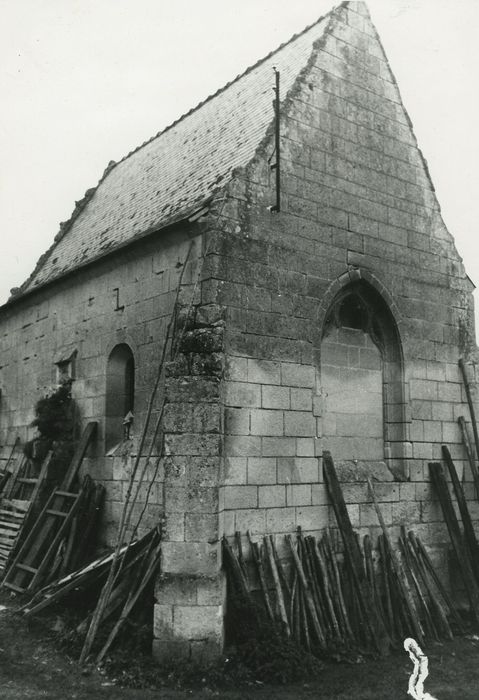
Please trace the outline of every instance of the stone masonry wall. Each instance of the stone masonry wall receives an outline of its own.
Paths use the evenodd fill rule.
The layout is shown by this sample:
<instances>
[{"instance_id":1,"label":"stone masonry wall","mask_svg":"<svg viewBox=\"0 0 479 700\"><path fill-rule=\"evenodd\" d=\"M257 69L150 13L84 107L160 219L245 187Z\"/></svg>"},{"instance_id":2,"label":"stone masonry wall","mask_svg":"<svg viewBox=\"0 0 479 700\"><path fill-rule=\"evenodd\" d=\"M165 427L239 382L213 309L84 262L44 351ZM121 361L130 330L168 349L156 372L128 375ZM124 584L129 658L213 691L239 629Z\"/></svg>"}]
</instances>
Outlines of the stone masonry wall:
<instances>
[{"instance_id":1,"label":"stone masonry wall","mask_svg":"<svg viewBox=\"0 0 479 700\"><path fill-rule=\"evenodd\" d=\"M80 424L90 420L98 420L99 428L96 444L84 463L83 469L105 484L107 492L104 515L104 536L107 541L114 541L118 522L147 402L157 370L167 326L172 311L179 278L190 242L188 232L176 231L175 235L143 241L141 247L132 247L70 277L0 309L0 384L2 391L0 411L0 444L12 444L18 434L22 443L33 437L35 431L30 426L36 401L58 382L55 362L65 360L76 350L74 379L72 393L78 407ZM120 343L127 343L133 351L135 366L135 419L132 432L134 438L113 456L104 456L104 426L107 359L113 347ZM160 472L152 489L144 527L156 523L163 508L162 477ZM201 250L201 238L197 238L183 279L184 284L196 278L196 259ZM144 501L146 484L139 496ZM151 477L154 467L153 463L147 472Z\"/></svg>"},{"instance_id":2,"label":"stone masonry wall","mask_svg":"<svg viewBox=\"0 0 479 700\"><path fill-rule=\"evenodd\" d=\"M179 351L167 367L166 400L163 423L165 444L165 466L164 491L165 517L161 573L157 581L155 596L153 653L159 661L189 659L204 662L221 654L223 643L224 579L221 571L220 540L223 528L220 518L220 484L223 467L223 433L224 309L216 305L199 305L187 310L184 321L186 325L178 327Z\"/></svg>"},{"instance_id":3,"label":"stone masonry wall","mask_svg":"<svg viewBox=\"0 0 479 700\"><path fill-rule=\"evenodd\" d=\"M474 352L471 286L451 237L443 223L432 186L378 38L361 4L355 9L342 8L297 85L284 100L281 117L282 173L281 212L273 215L268 207L275 202L274 178L267 160L273 150L272 135L267 136L250 167L236 173L227 207L223 208L224 226L206 260L208 300L226 305L225 450L224 525L227 536L248 529L254 534L291 532L299 525L306 531L316 532L334 521L322 477L324 411L321 358L321 337L327 314L337 294L355 280L361 280L383 299L394 320L400 342L402 404L390 407L405 438L395 443L376 474L377 492L385 518L394 538L402 524L413 528L444 562L448 540L440 510L429 483L428 461L441 459L441 443L447 443L460 473L466 464L456 417L468 414L457 360ZM379 527L361 472L351 462L349 473L342 474L352 523L363 534ZM400 475L387 468L386 460L400 459ZM471 476L466 466L466 489L471 490ZM475 504L470 504L475 521L479 516Z\"/></svg>"}]
</instances>

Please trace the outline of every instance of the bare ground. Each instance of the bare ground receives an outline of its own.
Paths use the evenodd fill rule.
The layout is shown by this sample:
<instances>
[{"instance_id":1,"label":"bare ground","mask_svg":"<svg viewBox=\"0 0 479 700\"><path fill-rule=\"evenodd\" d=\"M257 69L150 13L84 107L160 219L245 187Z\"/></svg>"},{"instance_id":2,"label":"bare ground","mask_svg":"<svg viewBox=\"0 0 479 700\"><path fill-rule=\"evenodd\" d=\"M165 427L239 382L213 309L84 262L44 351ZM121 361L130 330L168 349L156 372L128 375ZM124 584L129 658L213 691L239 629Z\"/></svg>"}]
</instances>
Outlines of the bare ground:
<instances>
[{"instance_id":1,"label":"bare ground","mask_svg":"<svg viewBox=\"0 0 479 700\"><path fill-rule=\"evenodd\" d=\"M407 697L407 684L412 665L406 653L401 650L384 659L357 664L341 664L327 663L320 679L306 679L300 684L286 686L266 685L251 682L237 687L218 688L207 676L198 680L198 688L176 689L162 685L155 689L137 689L120 687L118 680L92 667L82 671L66 648L59 648L51 634L36 622L28 622L13 611L13 606L3 594L0 602L7 605L7 609L0 611L0 697L6 700L18 700L26 698L57 700L111 700L142 699L183 700L187 698L209 698L220 697L226 700L300 700L310 698L329 700L362 700L383 699L394 700ZM439 645L435 644L423 648L429 659L430 674L425 689L437 700L477 700L479 696L479 638L472 635Z\"/></svg>"}]
</instances>

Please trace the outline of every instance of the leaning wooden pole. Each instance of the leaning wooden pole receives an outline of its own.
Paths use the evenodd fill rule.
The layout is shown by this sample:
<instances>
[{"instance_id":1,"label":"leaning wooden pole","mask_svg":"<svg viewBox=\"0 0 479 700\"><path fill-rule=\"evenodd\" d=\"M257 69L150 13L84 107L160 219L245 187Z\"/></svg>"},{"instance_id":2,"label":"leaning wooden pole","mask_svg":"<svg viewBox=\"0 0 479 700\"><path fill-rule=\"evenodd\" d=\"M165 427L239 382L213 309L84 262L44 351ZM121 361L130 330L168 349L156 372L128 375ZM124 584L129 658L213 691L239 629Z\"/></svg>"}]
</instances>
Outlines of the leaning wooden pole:
<instances>
[{"instance_id":1,"label":"leaning wooden pole","mask_svg":"<svg viewBox=\"0 0 479 700\"><path fill-rule=\"evenodd\" d=\"M448 468L462 521L464 530L464 537L470 553L471 563L476 579L479 584L479 545L475 533L465 496L462 486L458 477L456 469L447 446L443 445L442 448L444 459Z\"/></svg>"},{"instance_id":2,"label":"leaning wooden pole","mask_svg":"<svg viewBox=\"0 0 479 700\"><path fill-rule=\"evenodd\" d=\"M370 493L383 534L386 547L389 551L390 561L402 596L405 604L412 628L418 640L423 641L423 632L417 611L407 580L403 574L399 563L395 556L395 552L376 497L372 481L369 476L367 480Z\"/></svg>"},{"instance_id":3,"label":"leaning wooden pole","mask_svg":"<svg viewBox=\"0 0 479 700\"><path fill-rule=\"evenodd\" d=\"M461 371L468 404L469 408L473 432L476 451L476 456L479 460L479 438L474 406L471 393L469 380L467 374L466 367L463 359L461 357L458 364Z\"/></svg>"},{"instance_id":4,"label":"leaning wooden pole","mask_svg":"<svg viewBox=\"0 0 479 700\"><path fill-rule=\"evenodd\" d=\"M479 501L479 473L467 430L467 425L463 416L458 417L458 423L460 427L462 435L463 443L465 449L469 464L475 487L476 497Z\"/></svg>"},{"instance_id":5,"label":"leaning wooden pole","mask_svg":"<svg viewBox=\"0 0 479 700\"><path fill-rule=\"evenodd\" d=\"M439 499L441 507L455 553L457 563L461 572L464 583L471 607L472 614L477 622L479 622L479 588L472 569L469 552L465 544L458 522L447 484L443 469L441 463L429 463L429 468L432 482Z\"/></svg>"},{"instance_id":6,"label":"leaning wooden pole","mask_svg":"<svg viewBox=\"0 0 479 700\"><path fill-rule=\"evenodd\" d=\"M367 579L359 546L353 530L342 492L331 455L327 450L323 454L323 469L327 487L344 544L345 555L356 587L358 596L361 602L373 635L375 643L379 652L384 655L388 653L391 642L383 621L375 604L372 590Z\"/></svg>"}]
</instances>

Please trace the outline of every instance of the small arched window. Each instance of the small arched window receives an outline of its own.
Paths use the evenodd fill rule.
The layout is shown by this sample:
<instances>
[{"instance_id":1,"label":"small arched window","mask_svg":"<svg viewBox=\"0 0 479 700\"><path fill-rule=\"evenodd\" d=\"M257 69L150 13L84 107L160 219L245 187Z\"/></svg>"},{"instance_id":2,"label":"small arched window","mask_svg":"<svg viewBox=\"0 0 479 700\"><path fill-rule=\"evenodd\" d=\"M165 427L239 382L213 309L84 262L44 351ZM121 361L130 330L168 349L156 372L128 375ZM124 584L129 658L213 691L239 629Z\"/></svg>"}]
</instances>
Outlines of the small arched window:
<instances>
[{"instance_id":1,"label":"small arched window","mask_svg":"<svg viewBox=\"0 0 479 700\"><path fill-rule=\"evenodd\" d=\"M130 422L134 413L135 370L134 357L130 347L123 343L114 347L108 359L106 377L106 408L105 443L106 451L110 450L124 439L126 427L125 420Z\"/></svg>"}]
</instances>

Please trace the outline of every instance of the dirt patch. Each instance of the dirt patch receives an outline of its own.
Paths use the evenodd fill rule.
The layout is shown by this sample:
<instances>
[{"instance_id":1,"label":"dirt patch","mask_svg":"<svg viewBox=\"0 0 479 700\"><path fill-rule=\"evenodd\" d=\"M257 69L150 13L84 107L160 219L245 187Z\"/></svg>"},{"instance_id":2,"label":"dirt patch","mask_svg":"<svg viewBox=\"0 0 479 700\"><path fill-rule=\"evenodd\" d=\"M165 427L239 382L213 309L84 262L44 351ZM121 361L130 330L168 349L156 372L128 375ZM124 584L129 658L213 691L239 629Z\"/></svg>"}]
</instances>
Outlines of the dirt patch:
<instances>
[{"instance_id":1,"label":"dirt patch","mask_svg":"<svg viewBox=\"0 0 479 700\"><path fill-rule=\"evenodd\" d=\"M1 697L7 700L30 698L93 700L157 699L160 691L162 700L182 700L193 697L220 697L229 700L298 700L309 698L333 700L375 700L379 699L398 700L406 697L408 678L412 670L412 665L406 653L400 649L385 659L352 664L326 662L320 678L304 678L302 682L295 685L265 685L250 680L234 687L219 686L217 675L198 676L195 686L181 689L165 686L165 678L157 689L120 687L118 679L102 670L90 667L82 671L67 650L58 646L58 634L51 630L52 618L48 627L33 620L29 622L14 612L15 602L7 595L0 596L0 673ZM430 676L426 682L426 690L439 700L477 700L479 683L479 637L470 636L442 644L433 644L423 648L429 659ZM125 666L134 664L125 660Z\"/></svg>"}]
</instances>

